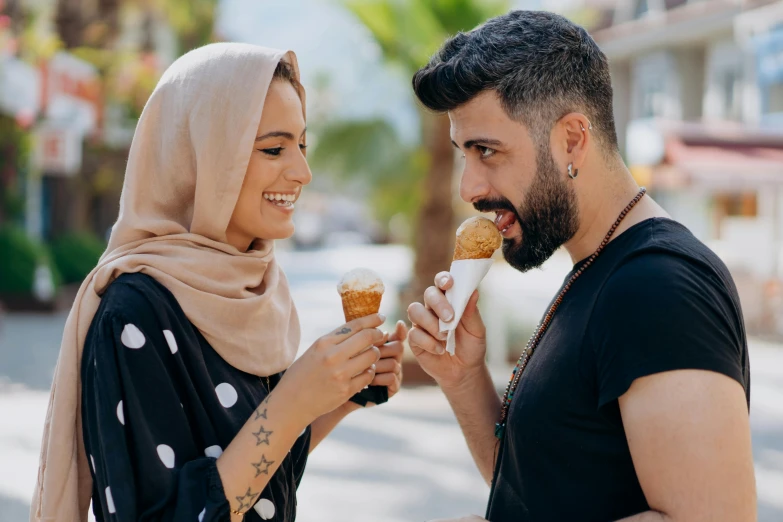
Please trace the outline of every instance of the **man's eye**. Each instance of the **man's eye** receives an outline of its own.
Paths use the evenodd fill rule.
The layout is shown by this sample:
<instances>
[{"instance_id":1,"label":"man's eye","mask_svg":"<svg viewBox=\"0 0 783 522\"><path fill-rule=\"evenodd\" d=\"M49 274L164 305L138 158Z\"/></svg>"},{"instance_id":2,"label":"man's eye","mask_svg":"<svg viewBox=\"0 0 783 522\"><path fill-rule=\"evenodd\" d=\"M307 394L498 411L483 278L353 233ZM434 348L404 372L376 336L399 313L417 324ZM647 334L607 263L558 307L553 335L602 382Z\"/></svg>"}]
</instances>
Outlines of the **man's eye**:
<instances>
[{"instance_id":1,"label":"man's eye","mask_svg":"<svg viewBox=\"0 0 783 522\"><path fill-rule=\"evenodd\" d=\"M279 156L283 149L283 147L278 147L274 148L260 149L260 151L268 155L273 156Z\"/></svg>"},{"instance_id":2,"label":"man's eye","mask_svg":"<svg viewBox=\"0 0 783 522\"><path fill-rule=\"evenodd\" d=\"M476 146L476 147L482 159L483 158L488 158L495 154L495 150L490 148L477 145Z\"/></svg>"}]
</instances>

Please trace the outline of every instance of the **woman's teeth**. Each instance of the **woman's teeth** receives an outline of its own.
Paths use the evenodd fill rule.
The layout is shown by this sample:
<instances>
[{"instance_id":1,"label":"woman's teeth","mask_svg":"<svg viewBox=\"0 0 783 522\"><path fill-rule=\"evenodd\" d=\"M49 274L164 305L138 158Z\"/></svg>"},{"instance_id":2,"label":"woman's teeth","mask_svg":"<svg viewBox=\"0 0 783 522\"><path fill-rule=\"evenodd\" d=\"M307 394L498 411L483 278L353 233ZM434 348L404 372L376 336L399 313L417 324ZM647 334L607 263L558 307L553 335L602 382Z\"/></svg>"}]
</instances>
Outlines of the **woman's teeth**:
<instances>
[{"instance_id":1,"label":"woman's teeth","mask_svg":"<svg viewBox=\"0 0 783 522\"><path fill-rule=\"evenodd\" d=\"M294 203L296 199L296 195L292 194L268 193L264 193L263 196L264 198L277 206L284 207L293 207Z\"/></svg>"}]
</instances>

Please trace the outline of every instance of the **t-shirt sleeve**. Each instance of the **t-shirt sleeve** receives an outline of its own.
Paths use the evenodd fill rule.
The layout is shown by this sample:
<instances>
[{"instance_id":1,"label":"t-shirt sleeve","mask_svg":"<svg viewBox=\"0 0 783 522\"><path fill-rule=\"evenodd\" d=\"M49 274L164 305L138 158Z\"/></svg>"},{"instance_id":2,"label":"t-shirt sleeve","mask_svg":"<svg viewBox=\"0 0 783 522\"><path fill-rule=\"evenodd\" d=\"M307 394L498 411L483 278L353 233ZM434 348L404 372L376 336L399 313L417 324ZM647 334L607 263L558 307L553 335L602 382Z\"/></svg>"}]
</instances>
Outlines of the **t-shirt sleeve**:
<instances>
[{"instance_id":1,"label":"t-shirt sleeve","mask_svg":"<svg viewBox=\"0 0 783 522\"><path fill-rule=\"evenodd\" d=\"M229 509L214 458L205 455L193 439L186 412L179 397L176 364L172 362L178 333L162 329L152 314L142 309L121 314L105 312L96 317L86 343L82 363L82 410L85 445L93 474L94 488L94 509L107 521L159 521L190 520L202 522L228 521Z\"/></svg>"},{"instance_id":2,"label":"t-shirt sleeve","mask_svg":"<svg viewBox=\"0 0 783 522\"><path fill-rule=\"evenodd\" d=\"M745 342L740 313L727 288L715 272L692 261L666 254L648 253L629 261L612 274L598 296L591 317L588 333L594 352L596 379L600 407L618 398L627 391L635 379L661 372L685 369L707 370L724 374L747 387L743 374L743 353Z\"/></svg>"}]
</instances>

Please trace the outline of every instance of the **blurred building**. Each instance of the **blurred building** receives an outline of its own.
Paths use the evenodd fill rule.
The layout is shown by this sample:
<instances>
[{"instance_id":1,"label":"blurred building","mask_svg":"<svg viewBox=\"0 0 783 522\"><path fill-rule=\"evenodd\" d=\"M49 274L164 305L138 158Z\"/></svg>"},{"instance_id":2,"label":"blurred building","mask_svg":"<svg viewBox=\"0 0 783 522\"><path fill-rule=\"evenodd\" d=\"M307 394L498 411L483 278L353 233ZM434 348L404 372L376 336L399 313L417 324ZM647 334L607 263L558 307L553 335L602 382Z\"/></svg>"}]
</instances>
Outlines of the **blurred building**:
<instances>
[{"instance_id":1,"label":"blurred building","mask_svg":"<svg viewBox=\"0 0 783 522\"><path fill-rule=\"evenodd\" d=\"M5 43L0 54L0 112L12 117L32 134L32 152L26 186L25 222L29 235L48 239L72 231L90 231L102 237L116 218L125 162L139 111L161 71L175 59L177 50L175 34L162 15L142 2L59 0L0 0L0 8L18 19L0 29Z\"/></svg>"},{"instance_id":2,"label":"blurred building","mask_svg":"<svg viewBox=\"0 0 783 522\"><path fill-rule=\"evenodd\" d=\"M609 58L615 94L615 116L620 147L633 174L675 218L685 224L721 256L733 272L743 300L748 328L758 332L783 332L783 317L779 308L783 236L783 2L764 0L596 0L585 2L594 12L591 33Z\"/></svg>"}]
</instances>

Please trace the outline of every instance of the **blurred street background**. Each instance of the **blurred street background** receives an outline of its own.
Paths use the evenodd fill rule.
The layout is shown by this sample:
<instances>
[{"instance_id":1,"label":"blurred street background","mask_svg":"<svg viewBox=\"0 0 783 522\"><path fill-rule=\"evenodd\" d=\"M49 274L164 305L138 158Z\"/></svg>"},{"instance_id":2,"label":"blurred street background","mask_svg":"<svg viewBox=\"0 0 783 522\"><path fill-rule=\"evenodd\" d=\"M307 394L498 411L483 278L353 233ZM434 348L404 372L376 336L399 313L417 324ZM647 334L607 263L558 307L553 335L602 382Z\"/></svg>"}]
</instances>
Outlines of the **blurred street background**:
<instances>
[{"instance_id":1,"label":"blurred street background","mask_svg":"<svg viewBox=\"0 0 783 522\"><path fill-rule=\"evenodd\" d=\"M560 12L588 29L610 59L615 95L615 116L621 149L633 174L667 210L719 254L732 271L740 293L751 344L753 437L761 522L783 522L783 18L783 2L762 0L35 0L0 0L0 522L26 521L35 480L42 427L62 330L76 288L101 255L116 215L127 154L137 118L158 77L179 54L212 41L242 41L297 51L307 93L309 158L315 179L297 204L295 237L278 245L279 258L288 275L303 324L302 349L343 321L336 284L343 272L360 265L376 269L388 285L382 307L392 325L439 271L449 267L455 226L474 211L455 194L461 165L448 140L448 119L424 112L413 100L409 79L446 37L511 8L544 9ZM312 455L299 496L300 521L407 522L483 512L489 490L478 475L446 400L406 354L406 387L389 405L355 413ZM520 275L499 259L482 285L481 307L489 332L489 362L499 388L571 264L560 251L540 270Z\"/></svg>"}]
</instances>

